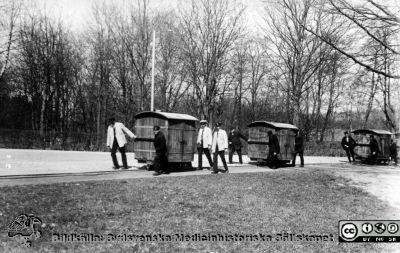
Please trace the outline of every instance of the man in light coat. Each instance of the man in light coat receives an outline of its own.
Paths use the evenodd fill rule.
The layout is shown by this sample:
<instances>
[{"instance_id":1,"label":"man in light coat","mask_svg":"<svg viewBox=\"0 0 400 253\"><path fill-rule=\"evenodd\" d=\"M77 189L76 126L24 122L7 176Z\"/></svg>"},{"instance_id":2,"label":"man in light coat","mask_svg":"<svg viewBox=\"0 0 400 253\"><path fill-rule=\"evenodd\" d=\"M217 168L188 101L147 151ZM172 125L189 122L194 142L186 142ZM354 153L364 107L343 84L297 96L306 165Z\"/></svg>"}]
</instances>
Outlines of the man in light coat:
<instances>
[{"instance_id":1,"label":"man in light coat","mask_svg":"<svg viewBox=\"0 0 400 253\"><path fill-rule=\"evenodd\" d=\"M221 172L225 173L229 172L225 158L225 152L228 148L228 139L226 131L224 131L221 127L221 123L217 123L216 125L216 129L213 135L212 145L212 149L214 153L213 158L213 174L217 174L219 172L218 167L218 155L219 155L223 163L225 170Z\"/></svg>"},{"instance_id":2,"label":"man in light coat","mask_svg":"<svg viewBox=\"0 0 400 253\"><path fill-rule=\"evenodd\" d=\"M126 151L125 146L127 142L125 135L126 134L131 138L136 138L136 136L127 128L122 123L118 122L116 122L115 118L110 118L109 121L109 125L107 133L107 145L111 150L111 155L114 166L114 169L119 169L120 167L117 160L116 153L116 152L118 148L121 154L123 165L123 169L128 169L127 161L126 156Z\"/></svg>"},{"instance_id":3,"label":"man in light coat","mask_svg":"<svg viewBox=\"0 0 400 253\"><path fill-rule=\"evenodd\" d=\"M200 128L197 139L198 159L198 170L202 170L203 169L202 164L202 156L203 152L205 154L211 168L213 165L210 153L210 151L212 144L212 133L211 129L207 126L207 121L205 120L201 120L200 123Z\"/></svg>"}]
</instances>

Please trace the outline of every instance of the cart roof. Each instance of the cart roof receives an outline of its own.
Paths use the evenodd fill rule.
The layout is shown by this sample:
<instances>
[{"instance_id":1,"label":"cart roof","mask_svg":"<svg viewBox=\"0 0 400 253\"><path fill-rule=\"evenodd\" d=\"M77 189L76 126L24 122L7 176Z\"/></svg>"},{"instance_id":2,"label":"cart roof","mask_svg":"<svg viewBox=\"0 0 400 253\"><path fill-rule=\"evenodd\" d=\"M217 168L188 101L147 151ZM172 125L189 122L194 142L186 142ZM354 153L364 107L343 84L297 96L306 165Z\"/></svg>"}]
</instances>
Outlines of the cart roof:
<instances>
[{"instance_id":1,"label":"cart roof","mask_svg":"<svg viewBox=\"0 0 400 253\"><path fill-rule=\"evenodd\" d=\"M368 129L358 129L353 131L352 132L352 133L357 134L367 134L384 135L392 135L392 133L388 131L384 130Z\"/></svg>"},{"instance_id":2,"label":"cart roof","mask_svg":"<svg viewBox=\"0 0 400 253\"><path fill-rule=\"evenodd\" d=\"M146 112L142 112L135 115L135 119L139 118L152 117L158 116L159 117L167 119L181 120L186 121L198 121L198 119L192 116L187 114L173 113L166 112L152 111L144 111Z\"/></svg>"},{"instance_id":3,"label":"cart roof","mask_svg":"<svg viewBox=\"0 0 400 253\"><path fill-rule=\"evenodd\" d=\"M297 131L299 130L296 126L291 124L285 123L272 122L264 121L255 121L249 124L248 123L248 127L258 126L262 125L263 126L267 126L276 129L291 129Z\"/></svg>"}]
</instances>

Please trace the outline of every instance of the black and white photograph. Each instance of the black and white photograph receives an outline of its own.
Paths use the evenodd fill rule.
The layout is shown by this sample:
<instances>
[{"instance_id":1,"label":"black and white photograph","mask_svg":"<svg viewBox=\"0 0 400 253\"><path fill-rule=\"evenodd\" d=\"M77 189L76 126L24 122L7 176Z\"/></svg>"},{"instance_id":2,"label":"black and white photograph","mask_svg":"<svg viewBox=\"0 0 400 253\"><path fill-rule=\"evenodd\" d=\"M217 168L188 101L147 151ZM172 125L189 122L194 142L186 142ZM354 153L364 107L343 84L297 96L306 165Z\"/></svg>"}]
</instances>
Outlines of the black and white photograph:
<instances>
[{"instance_id":1,"label":"black and white photograph","mask_svg":"<svg viewBox=\"0 0 400 253\"><path fill-rule=\"evenodd\" d=\"M194 252L211 253L234 252L400 252L400 166L398 162L400 143L400 1L394 0L0 0L0 252Z\"/></svg>"}]
</instances>

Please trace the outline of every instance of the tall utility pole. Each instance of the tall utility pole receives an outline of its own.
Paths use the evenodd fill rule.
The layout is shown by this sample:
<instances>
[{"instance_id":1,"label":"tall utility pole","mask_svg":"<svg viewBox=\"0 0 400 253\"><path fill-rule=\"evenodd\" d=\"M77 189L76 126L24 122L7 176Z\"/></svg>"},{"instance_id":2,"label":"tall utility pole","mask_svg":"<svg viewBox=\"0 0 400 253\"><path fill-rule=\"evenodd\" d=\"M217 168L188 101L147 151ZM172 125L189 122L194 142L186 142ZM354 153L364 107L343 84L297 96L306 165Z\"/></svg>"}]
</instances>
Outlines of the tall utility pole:
<instances>
[{"instance_id":1,"label":"tall utility pole","mask_svg":"<svg viewBox=\"0 0 400 253\"><path fill-rule=\"evenodd\" d=\"M151 102L150 111L154 111L154 82L155 64L155 30L153 30L153 34L152 51L152 68L151 85Z\"/></svg>"}]
</instances>

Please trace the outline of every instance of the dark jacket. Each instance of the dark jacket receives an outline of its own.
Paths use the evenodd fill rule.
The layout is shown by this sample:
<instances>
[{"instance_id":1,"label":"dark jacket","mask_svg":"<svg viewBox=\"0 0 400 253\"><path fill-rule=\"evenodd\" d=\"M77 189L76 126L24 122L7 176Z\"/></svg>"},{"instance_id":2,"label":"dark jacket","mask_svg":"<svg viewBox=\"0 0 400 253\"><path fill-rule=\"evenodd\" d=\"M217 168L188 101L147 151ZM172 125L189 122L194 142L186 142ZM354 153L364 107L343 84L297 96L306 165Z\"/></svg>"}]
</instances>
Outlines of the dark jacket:
<instances>
[{"instance_id":1,"label":"dark jacket","mask_svg":"<svg viewBox=\"0 0 400 253\"><path fill-rule=\"evenodd\" d=\"M166 139L164 135L160 130L155 136L154 143L154 145L156 153L160 153L163 154L167 153L167 150Z\"/></svg>"},{"instance_id":2,"label":"dark jacket","mask_svg":"<svg viewBox=\"0 0 400 253\"><path fill-rule=\"evenodd\" d=\"M377 155L380 152L378 143L376 139L374 138L370 141L369 145L371 153L371 154L375 152Z\"/></svg>"},{"instance_id":3,"label":"dark jacket","mask_svg":"<svg viewBox=\"0 0 400 253\"><path fill-rule=\"evenodd\" d=\"M341 143L343 149L348 150L354 149L354 148L356 144L355 140L350 136L349 135L349 139L347 142L346 137L343 137Z\"/></svg>"},{"instance_id":4,"label":"dark jacket","mask_svg":"<svg viewBox=\"0 0 400 253\"><path fill-rule=\"evenodd\" d=\"M304 141L302 136L298 135L295 138L295 144L294 148L295 152L303 152L304 150Z\"/></svg>"},{"instance_id":5,"label":"dark jacket","mask_svg":"<svg viewBox=\"0 0 400 253\"><path fill-rule=\"evenodd\" d=\"M229 147L234 147L236 149L240 149L242 148L242 144L240 139L242 138L242 139L246 140L246 137L241 134L240 132L236 131L232 132L229 133L228 138Z\"/></svg>"},{"instance_id":6,"label":"dark jacket","mask_svg":"<svg viewBox=\"0 0 400 253\"><path fill-rule=\"evenodd\" d=\"M276 135L274 134L273 134L269 136L269 144L268 142L269 150L269 155L273 155L273 153L275 153L279 154L280 152L280 148L279 141Z\"/></svg>"},{"instance_id":7,"label":"dark jacket","mask_svg":"<svg viewBox=\"0 0 400 253\"><path fill-rule=\"evenodd\" d=\"M397 147L395 142L393 142L392 144L391 142L390 149L390 155L392 156L397 155L398 151L397 153Z\"/></svg>"}]
</instances>

